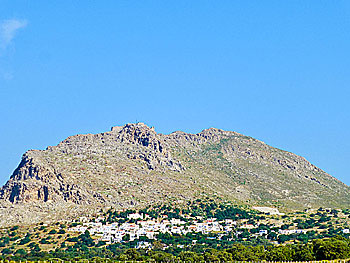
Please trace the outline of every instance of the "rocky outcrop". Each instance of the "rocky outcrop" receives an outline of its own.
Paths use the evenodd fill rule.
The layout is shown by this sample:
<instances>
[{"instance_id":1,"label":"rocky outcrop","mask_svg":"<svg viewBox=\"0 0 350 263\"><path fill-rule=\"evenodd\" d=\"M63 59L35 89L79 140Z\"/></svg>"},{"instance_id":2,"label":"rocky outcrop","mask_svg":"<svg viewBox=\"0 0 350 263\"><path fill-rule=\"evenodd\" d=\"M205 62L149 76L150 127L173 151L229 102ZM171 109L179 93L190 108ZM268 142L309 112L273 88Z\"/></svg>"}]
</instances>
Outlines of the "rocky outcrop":
<instances>
[{"instance_id":1,"label":"rocky outcrop","mask_svg":"<svg viewBox=\"0 0 350 263\"><path fill-rule=\"evenodd\" d=\"M144 147L148 150L141 151L131 152L127 154L127 157L133 159L141 160L147 163L147 167L151 170L160 169L168 169L179 172L184 169L180 162L172 158L169 148L168 144L163 140L162 136L157 134L154 129L155 128L150 128L146 125L142 123L135 124L128 124L123 127L112 127L111 132L116 134L116 140L121 143L128 144L132 144Z\"/></svg>"},{"instance_id":2,"label":"rocky outcrop","mask_svg":"<svg viewBox=\"0 0 350 263\"><path fill-rule=\"evenodd\" d=\"M88 199L88 195L85 189L80 189L79 186L64 179L61 173L57 172L53 166L49 162L45 163L40 157L40 151L29 151L23 156L20 164L5 185L1 188L0 195L0 199L16 204L18 203L47 202L70 202L79 204Z\"/></svg>"},{"instance_id":3,"label":"rocky outcrop","mask_svg":"<svg viewBox=\"0 0 350 263\"><path fill-rule=\"evenodd\" d=\"M20 164L16 170L15 170L10 179L2 188L0 194L0 198L15 203L21 202L42 201L47 202L51 196L51 192L49 195L49 187L55 184L54 173L48 168L35 163L35 161L30 152L29 152L24 155Z\"/></svg>"}]
</instances>

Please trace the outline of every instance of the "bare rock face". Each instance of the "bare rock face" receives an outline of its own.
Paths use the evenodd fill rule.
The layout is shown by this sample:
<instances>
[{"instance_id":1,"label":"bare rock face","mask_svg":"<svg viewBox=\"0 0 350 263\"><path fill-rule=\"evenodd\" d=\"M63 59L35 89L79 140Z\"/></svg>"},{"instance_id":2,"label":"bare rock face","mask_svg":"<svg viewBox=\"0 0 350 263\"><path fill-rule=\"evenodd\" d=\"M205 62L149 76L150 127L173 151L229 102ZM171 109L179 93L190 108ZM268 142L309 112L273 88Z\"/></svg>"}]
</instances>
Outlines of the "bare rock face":
<instances>
[{"instance_id":1,"label":"bare rock face","mask_svg":"<svg viewBox=\"0 0 350 263\"><path fill-rule=\"evenodd\" d=\"M16 204L17 203L48 202L65 202L69 201L80 205L84 199L88 196L87 191L81 190L79 188L76 184L72 183L64 178L61 173L57 172L54 167L51 166L50 163L40 159L40 151L29 151L24 155L20 164L13 174L8 182L1 188L0 195L0 199L6 200Z\"/></svg>"},{"instance_id":2,"label":"bare rock face","mask_svg":"<svg viewBox=\"0 0 350 263\"><path fill-rule=\"evenodd\" d=\"M48 184L56 184L56 176L52 170L48 167L43 166L38 163L36 163L30 152L29 152L24 155L20 164L13 174L10 179L1 190L0 194L0 198L8 200L13 203L22 202L42 201L47 202L49 199L49 189Z\"/></svg>"},{"instance_id":3,"label":"bare rock face","mask_svg":"<svg viewBox=\"0 0 350 263\"><path fill-rule=\"evenodd\" d=\"M146 148L144 152L138 152L128 153L127 158L142 160L146 162L147 166L150 170L166 168L175 171L179 172L184 169L181 164L181 163L173 159L169 150L169 147L166 143L162 138L162 136L158 135L154 130L154 128L150 128L146 125L142 123L136 124L128 124L123 127L112 127L111 131L116 133L116 139L121 143L128 144L132 144L138 146L142 146Z\"/></svg>"},{"instance_id":4,"label":"bare rock face","mask_svg":"<svg viewBox=\"0 0 350 263\"><path fill-rule=\"evenodd\" d=\"M166 135L156 133L154 129L142 123L114 127L108 132L97 134L78 135L69 137L56 146L51 146L44 150L31 150L24 154L18 167L7 182L0 190L0 225L25 224L74 218L80 215L93 213L106 207L113 207L117 209L139 207L159 202L188 200L205 196L213 196L228 200L255 205L275 206L283 209L296 209L312 207L348 207L350 203L350 188L299 156L272 147L252 138L233 132L212 128L204 130L197 134L190 134L179 131Z\"/></svg>"},{"instance_id":5,"label":"bare rock face","mask_svg":"<svg viewBox=\"0 0 350 263\"><path fill-rule=\"evenodd\" d=\"M137 144L148 148L158 153L162 153L164 149L162 143L154 130L154 128L150 128L146 125L142 123L138 124L128 124L123 127L112 127L111 132L117 132L117 139L122 143L124 142L133 144Z\"/></svg>"}]
</instances>

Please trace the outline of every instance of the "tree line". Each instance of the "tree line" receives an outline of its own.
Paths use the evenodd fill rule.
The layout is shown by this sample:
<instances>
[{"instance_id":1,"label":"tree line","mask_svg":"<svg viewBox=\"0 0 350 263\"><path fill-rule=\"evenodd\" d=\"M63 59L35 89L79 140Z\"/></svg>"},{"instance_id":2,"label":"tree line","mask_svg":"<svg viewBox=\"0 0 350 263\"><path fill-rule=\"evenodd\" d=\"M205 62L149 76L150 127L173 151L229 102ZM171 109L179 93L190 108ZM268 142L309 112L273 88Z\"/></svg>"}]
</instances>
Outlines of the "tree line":
<instances>
[{"instance_id":1,"label":"tree line","mask_svg":"<svg viewBox=\"0 0 350 263\"><path fill-rule=\"evenodd\" d=\"M166 262L179 261L196 262L205 261L216 262L239 261L260 261L264 260L271 261L301 261L324 260L345 259L350 258L350 240L339 236L327 239L320 239L304 244L300 243L283 245L256 245L258 246L239 244L234 244L227 248L223 249L218 248L216 249L210 248L202 250L195 245L181 249L176 249L169 251L163 251L162 247L155 240L152 250L129 248L122 247L118 244L113 244L107 245L102 243L97 245L94 243L88 232L86 232L78 237L75 244L72 246L61 245L61 247L50 251L41 251L39 244L28 243L29 252L23 249L13 251L9 248L3 248L0 259L5 260L49 260L53 258L59 258L65 260L92 259L104 259L125 261L129 260L136 261L145 261Z\"/></svg>"}]
</instances>

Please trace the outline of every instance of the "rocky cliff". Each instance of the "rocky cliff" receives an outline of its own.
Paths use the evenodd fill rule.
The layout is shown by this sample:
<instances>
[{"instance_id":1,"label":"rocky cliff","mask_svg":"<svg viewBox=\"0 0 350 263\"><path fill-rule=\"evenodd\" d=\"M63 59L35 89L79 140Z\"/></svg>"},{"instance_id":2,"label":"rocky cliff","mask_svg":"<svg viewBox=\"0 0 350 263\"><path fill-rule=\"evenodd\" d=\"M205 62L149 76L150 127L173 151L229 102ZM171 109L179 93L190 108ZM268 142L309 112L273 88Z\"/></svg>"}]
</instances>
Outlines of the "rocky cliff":
<instances>
[{"instance_id":1,"label":"rocky cliff","mask_svg":"<svg viewBox=\"0 0 350 263\"><path fill-rule=\"evenodd\" d=\"M32 150L25 153L18 167L0 191L0 225L6 225L68 219L109 207L120 208L141 207L148 204L170 201L181 202L185 200L207 196L255 205L275 206L286 209L297 209L311 207L350 207L350 191L349 187L297 155L271 147L258 140L233 132L211 128L196 134L177 132L166 135L156 133L154 129L142 123L113 127L109 133L78 135L69 137L57 145L43 150Z\"/></svg>"}]
</instances>

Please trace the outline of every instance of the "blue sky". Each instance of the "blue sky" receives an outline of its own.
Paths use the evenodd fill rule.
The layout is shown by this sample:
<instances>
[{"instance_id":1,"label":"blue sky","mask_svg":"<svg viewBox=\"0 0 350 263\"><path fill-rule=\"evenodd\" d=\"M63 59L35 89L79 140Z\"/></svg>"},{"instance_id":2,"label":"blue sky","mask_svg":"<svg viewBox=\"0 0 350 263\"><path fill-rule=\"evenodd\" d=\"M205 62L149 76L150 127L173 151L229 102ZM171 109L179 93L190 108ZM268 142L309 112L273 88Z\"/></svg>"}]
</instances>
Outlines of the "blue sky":
<instances>
[{"instance_id":1,"label":"blue sky","mask_svg":"<svg viewBox=\"0 0 350 263\"><path fill-rule=\"evenodd\" d=\"M0 184L4 184L20 161L21 155L29 149L44 149L49 145L55 145L68 136L80 133L96 133L109 130L111 126L140 121L155 127L157 132L168 133L177 130L196 133L210 126L239 132L259 139L271 145L300 155L349 185L350 130L350 1L296 1L245 1L194 1L39 1L0 0Z\"/></svg>"}]
</instances>

